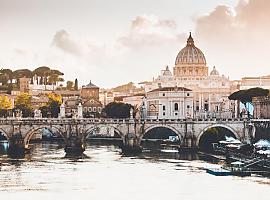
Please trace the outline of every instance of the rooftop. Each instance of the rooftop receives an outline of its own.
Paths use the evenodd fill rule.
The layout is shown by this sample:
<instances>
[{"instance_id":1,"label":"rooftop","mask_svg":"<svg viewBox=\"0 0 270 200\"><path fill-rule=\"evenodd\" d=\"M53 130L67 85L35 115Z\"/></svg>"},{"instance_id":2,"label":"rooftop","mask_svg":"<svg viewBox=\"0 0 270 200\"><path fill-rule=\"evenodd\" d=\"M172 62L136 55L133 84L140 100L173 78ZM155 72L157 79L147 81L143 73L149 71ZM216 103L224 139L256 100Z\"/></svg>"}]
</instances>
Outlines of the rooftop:
<instances>
[{"instance_id":1,"label":"rooftop","mask_svg":"<svg viewBox=\"0 0 270 200\"><path fill-rule=\"evenodd\" d=\"M164 87L162 88L158 88L148 92L164 91L175 91L175 92L179 91L183 92L181 91L193 91L187 88L181 87Z\"/></svg>"}]
</instances>

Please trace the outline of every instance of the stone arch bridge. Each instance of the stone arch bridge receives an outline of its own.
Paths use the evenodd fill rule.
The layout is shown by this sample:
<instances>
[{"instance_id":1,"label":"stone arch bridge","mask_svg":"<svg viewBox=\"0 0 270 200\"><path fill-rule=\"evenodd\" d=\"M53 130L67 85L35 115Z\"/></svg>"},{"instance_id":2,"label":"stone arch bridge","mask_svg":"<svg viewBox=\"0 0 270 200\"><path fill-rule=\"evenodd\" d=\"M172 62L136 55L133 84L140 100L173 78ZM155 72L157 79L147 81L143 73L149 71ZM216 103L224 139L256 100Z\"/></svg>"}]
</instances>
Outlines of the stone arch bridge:
<instances>
[{"instance_id":1,"label":"stone arch bridge","mask_svg":"<svg viewBox=\"0 0 270 200\"><path fill-rule=\"evenodd\" d=\"M79 119L67 118L42 118L38 119L34 118L10 119L6 118L4 119L0 119L0 132L9 140L10 146L14 146L14 148L27 148L31 138L35 133L37 131L41 129L46 128L61 135L64 139L66 144L66 151L69 149L79 148L82 152L84 149L84 145L87 135L94 130L102 126L111 127L120 135L123 141L123 147L129 150L139 149L142 138L146 133L154 128L163 127L170 129L178 135L180 139L180 147L198 148L199 141L204 132L210 128L215 127L222 127L231 131L235 136L237 138L242 141L249 139L255 130L254 122L246 119L209 119L205 120L193 119L180 120L164 119L155 119L157 120L149 119L145 120L125 119L101 119L83 118Z\"/></svg>"}]
</instances>

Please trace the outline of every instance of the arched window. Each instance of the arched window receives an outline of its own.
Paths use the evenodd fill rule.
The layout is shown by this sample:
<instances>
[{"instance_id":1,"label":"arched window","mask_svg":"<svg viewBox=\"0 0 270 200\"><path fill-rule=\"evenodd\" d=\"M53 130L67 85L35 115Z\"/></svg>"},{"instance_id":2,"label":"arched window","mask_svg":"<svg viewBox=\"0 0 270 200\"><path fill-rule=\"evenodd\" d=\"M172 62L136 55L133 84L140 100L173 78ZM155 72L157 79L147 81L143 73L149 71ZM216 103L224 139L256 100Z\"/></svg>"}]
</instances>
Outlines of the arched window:
<instances>
[{"instance_id":1,"label":"arched window","mask_svg":"<svg viewBox=\"0 0 270 200\"><path fill-rule=\"evenodd\" d=\"M177 111L178 111L179 108L178 103L175 103L174 106L174 110Z\"/></svg>"}]
</instances>

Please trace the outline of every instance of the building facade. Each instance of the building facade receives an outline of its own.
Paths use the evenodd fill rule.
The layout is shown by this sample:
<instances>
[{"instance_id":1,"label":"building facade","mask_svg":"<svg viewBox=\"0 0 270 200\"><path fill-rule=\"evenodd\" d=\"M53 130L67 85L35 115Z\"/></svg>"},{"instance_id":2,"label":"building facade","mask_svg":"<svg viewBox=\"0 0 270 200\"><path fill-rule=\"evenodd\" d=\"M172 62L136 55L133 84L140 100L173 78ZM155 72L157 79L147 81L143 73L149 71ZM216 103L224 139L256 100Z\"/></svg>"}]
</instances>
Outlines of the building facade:
<instances>
[{"instance_id":1,"label":"building facade","mask_svg":"<svg viewBox=\"0 0 270 200\"><path fill-rule=\"evenodd\" d=\"M269 119L270 117L270 96L264 96L262 97L254 97L252 101L254 106L253 118L262 119Z\"/></svg>"},{"instance_id":2,"label":"building facade","mask_svg":"<svg viewBox=\"0 0 270 200\"><path fill-rule=\"evenodd\" d=\"M95 85L90 81L89 84L82 86L81 91L81 98L84 99L94 99L99 100L99 87L98 87Z\"/></svg>"},{"instance_id":3,"label":"building facade","mask_svg":"<svg viewBox=\"0 0 270 200\"><path fill-rule=\"evenodd\" d=\"M168 65L166 69L161 71L161 75L159 76L151 82L145 85L145 89L146 93L159 88L175 87L186 88L192 91L193 102L192 111L192 116L195 118L231 118L238 115L237 103L228 99L228 96L232 93L238 90L237 84L229 80L229 78L223 75L222 76L214 66L209 75L208 71L209 71L205 57L202 51L196 47L193 39L190 33L187 40L187 44L178 54L175 61L175 66L173 69L173 75L170 71Z\"/></svg>"},{"instance_id":4,"label":"building facade","mask_svg":"<svg viewBox=\"0 0 270 200\"><path fill-rule=\"evenodd\" d=\"M146 118L157 119L179 119L192 118L194 113L193 112L193 94L192 90L186 88L180 87L165 87L156 89L150 91L146 94L146 98L144 99L143 108L143 116L146 116Z\"/></svg>"}]
</instances>

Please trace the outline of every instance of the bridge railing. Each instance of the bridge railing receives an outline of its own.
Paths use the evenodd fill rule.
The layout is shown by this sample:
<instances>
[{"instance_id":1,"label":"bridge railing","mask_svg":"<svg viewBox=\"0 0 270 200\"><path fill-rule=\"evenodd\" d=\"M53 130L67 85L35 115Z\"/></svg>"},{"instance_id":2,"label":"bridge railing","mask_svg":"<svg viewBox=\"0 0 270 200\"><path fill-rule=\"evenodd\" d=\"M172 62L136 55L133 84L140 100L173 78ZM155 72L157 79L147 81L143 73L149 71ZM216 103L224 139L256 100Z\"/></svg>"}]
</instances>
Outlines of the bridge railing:
<instances>
[{"instance_id":1,"label":"bridge railing","mask_svg":"<svg viewBox=\"0 0 270 200\"><path fill-rule=\"evenodd\" d=\"M193 119L195 118L183 119L132 119L126 118L122 119L108 118L0 118L0 124L15 123L19 123L19 122L23 123L27 122L31 123L32 122L38 124L43 124L41 123L48 124L57 124L78 123L115 123L119 124L124 123L135 123L133 122L140 123L174 123L197 122L201 123L206 122L235 122L247 120L248 119L240 118L209 118L203 119L199 118ZM251 119L254 121L270 121L270 119Z\"/></svg>"}]
</instances>

